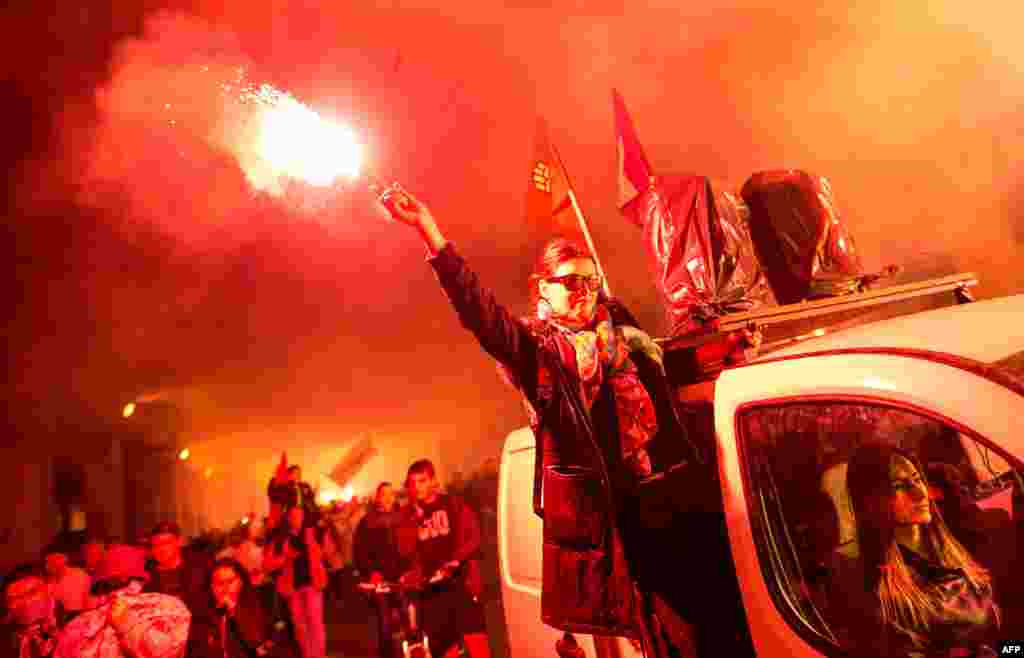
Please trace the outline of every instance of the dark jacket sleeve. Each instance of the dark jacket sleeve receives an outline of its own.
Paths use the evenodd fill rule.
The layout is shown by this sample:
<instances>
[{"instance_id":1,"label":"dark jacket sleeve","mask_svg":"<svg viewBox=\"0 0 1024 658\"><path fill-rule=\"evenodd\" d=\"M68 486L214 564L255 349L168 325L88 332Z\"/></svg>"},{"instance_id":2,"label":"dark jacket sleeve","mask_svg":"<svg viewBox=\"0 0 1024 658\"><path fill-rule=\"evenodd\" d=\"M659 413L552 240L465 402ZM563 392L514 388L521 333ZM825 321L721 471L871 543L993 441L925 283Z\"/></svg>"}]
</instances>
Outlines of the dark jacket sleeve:
<instances>
[{"instance_id":1,"label":"dark jacket sleeve","mask_svg":"<svg viewBox=\"0 0 1024 658\"><path fill-rule=\"evenodd\" d=\"M185 654L189 658L214 658L215 652L211 647L216 647L217 642L212 639L217 636L218 630L216 625L205 616L193 616L189 628Z\"/></svg>"},{"instance_id":2,"label":"dark jacket sleeve","mask_svg":"<svg viewBox=\"0 0 1024 658\"><path fill-rule=\"evenodd\" d=\"M462 498L454 497L455 505L457 509L457 544L452 559L461 562L476 557L481 545L481 529L475 512Z\"/></svg>"},{"instance_id":3,"label":"dark jacket sleeve","mask_svg":"<svg viewBox=\"0 0 1024 658\"><path fill-rule=\"evenodd\" d=\"M452 559L459 561L462 565L462 583L471 596L478 597L483 594L483 580L480 556L482 534L476 511L464 501L456 497L455 506L457 511L456 532L456 547Z\"/></svg>"},{"instance_id":4,"label":"dark jacket sleeve","mask_svg":"<svg viewBox=\"0 0 1024 658\"><path fill-rule=\"evenodd\" d=\"M358 571L367 575L373 571L373 553L368 530L367 515L362 518L357 526L353 539L353 560Z\"/></svg>"},{"instance_id":5,"label":"dark jacket sleeve","mask_svg":"<svg viewBox=\"0 0 1024 658\"><path fill-rule=\"evenodd\" d=\"M492 292L482 286L478 277L449 242L437 255L429 260L446 294L459 317L461 324L473 334L486 352L510 370L522 386L527 387L524 391L531 398L537 369L537 342L527 328L496 300Z\"/></svg>"}]
</instances>

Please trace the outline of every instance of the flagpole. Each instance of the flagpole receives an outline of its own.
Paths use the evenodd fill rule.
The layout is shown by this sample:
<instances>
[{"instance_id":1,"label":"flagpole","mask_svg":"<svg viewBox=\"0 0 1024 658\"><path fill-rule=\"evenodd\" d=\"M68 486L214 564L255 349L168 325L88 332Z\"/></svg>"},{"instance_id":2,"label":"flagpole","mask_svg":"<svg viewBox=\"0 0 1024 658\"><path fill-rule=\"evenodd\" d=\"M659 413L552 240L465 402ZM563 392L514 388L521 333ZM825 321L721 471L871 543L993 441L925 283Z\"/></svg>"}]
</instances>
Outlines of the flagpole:
<instances>
[{"instance_id":1,"label":"flagpole","mask_svg":"<svg viewBox=\"0 0 1024 658\"><path fill-rule=\"evenodd\" d=\"M566 168L558 150L553 141L549 140L549 144L561 170L565 176L569 198L588 248L593 259L598 273L602 280L603 290L606 296L611 297L610 287L594 245L589 229L575 195L574 188Z\"/></svg>"}]
</instances>

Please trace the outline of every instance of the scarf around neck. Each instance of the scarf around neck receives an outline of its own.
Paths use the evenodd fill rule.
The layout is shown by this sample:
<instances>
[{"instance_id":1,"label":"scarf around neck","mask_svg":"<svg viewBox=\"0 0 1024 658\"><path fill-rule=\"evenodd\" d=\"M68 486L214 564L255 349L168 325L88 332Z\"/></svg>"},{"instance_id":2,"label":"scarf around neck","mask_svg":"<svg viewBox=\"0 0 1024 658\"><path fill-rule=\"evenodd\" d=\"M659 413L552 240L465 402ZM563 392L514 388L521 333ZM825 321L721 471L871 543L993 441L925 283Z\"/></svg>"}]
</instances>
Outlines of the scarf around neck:
<instances>
[{"instance_id":1,"label":"scarf around neck","mask_svg":"<svg viewBox=\"0 0 1024 658\"><path fill-rule=\"evenodd\" d=\"M657 415L652 398L640 380L636 365L630 357L632 351L642 352L661 368L663 361L661 348L643 330L627 325L615 325L607 308L602 305L597 308L593 321L584 328L567 327L554 319L548 320L572 348L576 361L563 364L578 374L582 399L589 413L605 384L611 387L618 421L621 456L626 465L640 477L651 474L651 466L645 445L658 431Z\"/></svg>"}]
</instances>

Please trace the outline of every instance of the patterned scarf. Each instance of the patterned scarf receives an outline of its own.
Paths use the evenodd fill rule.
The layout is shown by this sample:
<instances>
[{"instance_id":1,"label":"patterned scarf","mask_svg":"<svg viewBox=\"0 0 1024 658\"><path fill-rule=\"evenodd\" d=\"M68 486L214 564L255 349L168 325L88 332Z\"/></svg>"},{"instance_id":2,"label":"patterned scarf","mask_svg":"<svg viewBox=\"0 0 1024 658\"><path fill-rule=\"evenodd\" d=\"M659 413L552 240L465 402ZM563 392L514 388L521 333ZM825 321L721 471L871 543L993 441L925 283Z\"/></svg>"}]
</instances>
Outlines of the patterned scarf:
<instances>
[{"instance_id":1,"label":"patterned scarf","mask_svg":"<svg viewBox=\"0 0 1024 658\"><path fill-rule=\"evenodd\" d=\"M575 363L566 363L566 367L575 368L580 378L582 398L588 411L592 409L603 384L607 382L613 392L619 428L621 456L626 465L638 476L651 475L651 466L645 445L657 432L658 426L655 408L649 393L641 383L637 369L629 355L630 351L637 350L644 352L661 366L662 360L661 350L647 334L634 327L613 325L609 312L604 306L599 306L589 328L573 329L552 321L572 347L575 354Z\"/></svg>"}]
</instances>

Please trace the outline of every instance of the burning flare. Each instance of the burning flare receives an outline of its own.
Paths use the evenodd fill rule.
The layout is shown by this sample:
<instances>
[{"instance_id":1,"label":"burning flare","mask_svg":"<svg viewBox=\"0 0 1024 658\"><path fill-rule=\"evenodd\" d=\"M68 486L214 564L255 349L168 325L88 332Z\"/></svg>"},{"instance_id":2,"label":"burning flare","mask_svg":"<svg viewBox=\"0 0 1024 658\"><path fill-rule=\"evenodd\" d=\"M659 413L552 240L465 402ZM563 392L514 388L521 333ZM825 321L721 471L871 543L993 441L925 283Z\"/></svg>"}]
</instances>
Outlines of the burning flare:
<instances>
[{"instance_id":1,"label":"burning flare","mask_svg":"<svg viewBox=\"0 0 1024 658\"><path fill-rule=\"evenodd\" d=\"M257 119L258 129L255 148L258 155L266 164L274 176L296 179L315 186L329 186L339 179L354 179L359 175L362 162L362 150L352 130L341 124L325 119L290 95L264 84L254 94L263 108Z\"/></svg>"}]
</instances>

